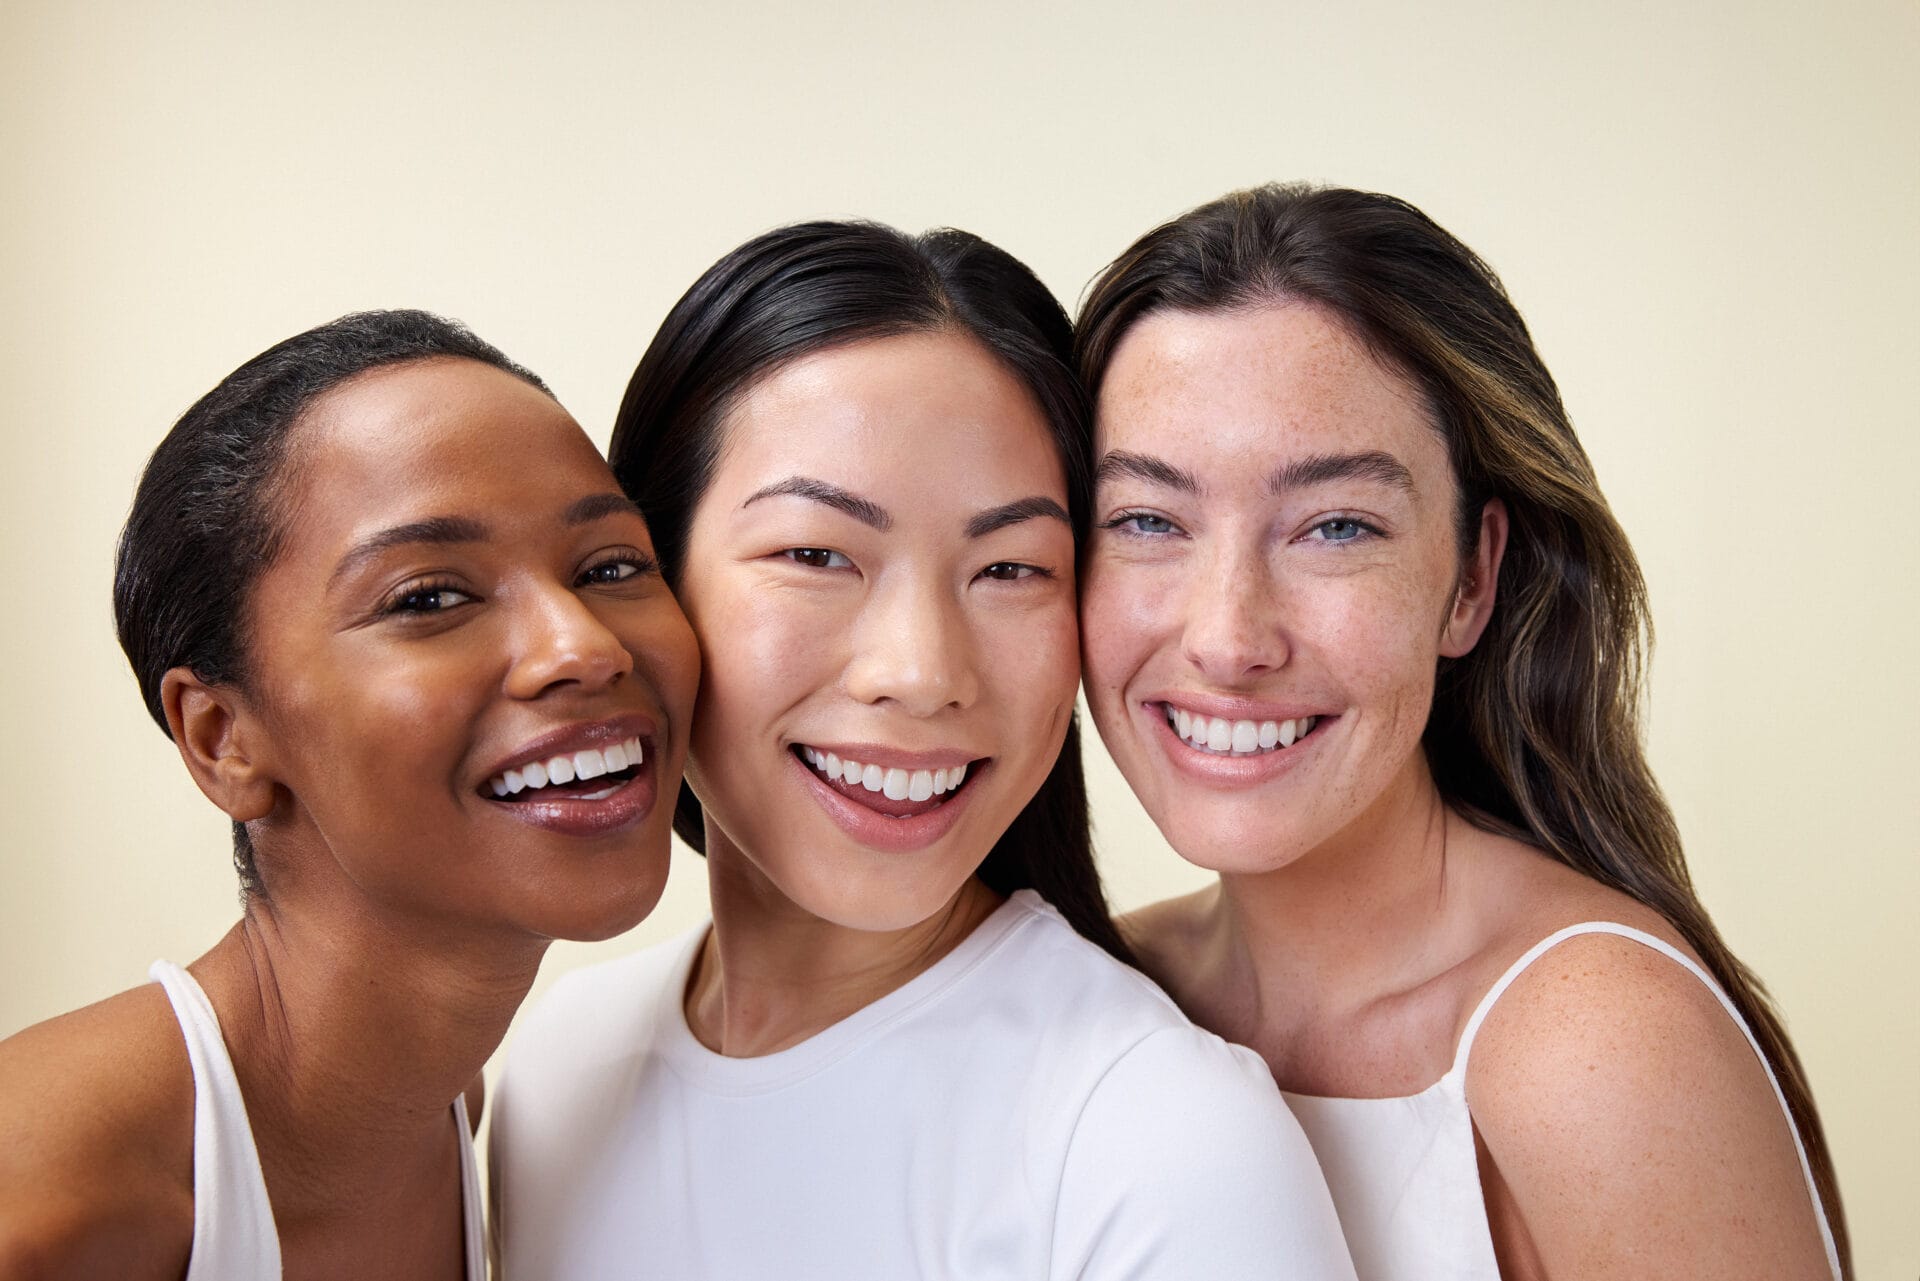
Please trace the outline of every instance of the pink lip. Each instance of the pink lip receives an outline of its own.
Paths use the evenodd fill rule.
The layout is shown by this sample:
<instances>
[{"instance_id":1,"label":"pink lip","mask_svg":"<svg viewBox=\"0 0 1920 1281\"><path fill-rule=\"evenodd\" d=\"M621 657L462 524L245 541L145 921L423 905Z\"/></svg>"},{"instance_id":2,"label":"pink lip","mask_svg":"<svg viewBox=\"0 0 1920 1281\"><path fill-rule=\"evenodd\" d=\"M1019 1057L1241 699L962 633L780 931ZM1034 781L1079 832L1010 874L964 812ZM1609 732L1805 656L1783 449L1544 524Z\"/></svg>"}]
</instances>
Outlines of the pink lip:
<instances>
[{"instance_id":1,"label":"pink lip","mask_svg":"<svg viewBox=\"0 0 1920 1281\"><path fill-rule=\"evenodd\" d=\"M807 787L831 819L857 843L870 848L898 853L913 852L934 844L954 826L975 791L979 778L993 768L991 761L970 770L966 785L945 803L924 814L902 818L888 817L834 790L795 752L787 751L790 767L801 774ZM860 745L850 745L845 749L856 760L863 760ZM890 760L916 759L912 754L892 751ZM948 753L940 759L956 764L975 758L955 757ZM873 747L876 755L891 749ZM924 764L912 768L931 768Z\"/></svg>"},{"instance_id":2,"label":"pink lip","mask_svg":"<svg viewBox=\"0 0 1920 1281\"><path fill-rule=\"evenodd\" d=\"M827 743L810 740L797 740L796 747L801 742L819 752L834 754L844 760L910 770L927 770L948 769L971 764L983 758L960 751L948 749L914 751L873 743Z\"/></svg>"},{"instance_id":3,"label":"pink lip","mask_svg":"<svg viewBox=\"0 0 1920 1281\"><path fill-rule=\"evenodd\" d=\"M600 748L636 737L644 741L646 759L651 762L655 754L655 745L651 740L656 731L655 721L645 714L636 713L601 721L561 727L521 744L513 753L502 758L482 775L477 787L484 789L488 780L534 761L593 748Z\"/></svg>"},{"instance_id":4,"label":"pink lip","mask_svg":"<svg viewBox=\"0 0 1920 1281\"><path fill-rule=\"evenodd\" d=\"M1315 751L1320 741L1320 727L1291 747L1255 755L1235 756L1200 752L1180 738L1163 713L1164 702L1156 700L1144 704L1140 711L1156 728L1162 752L1176 771L1199 784L1233 788L1263 784L1286 774L1299 765L1302 759ZM1297 713L1293 715L1260 715L1258 719L1291 719L1313 713ZM1221 713L1234 719L1257 719L1254 714L1243 712L1237 715ZM1322 715L1323 724L1337 718Z\"/></svg>"},{"instance_id":5,"label":"pink lip","mask_svg":"<svg viewBox=\"0 0 1920 1281\"><path fill-rule=\"evenodd\" d=\"M1157 713L1160 706L1169 705L1191 712L1228 720L1280 721L1310 717L1324 717L1330 714L1323 708L1258 700L1243 697L1179 691L1155 694L1145 701L1146 706Z\"/></svg>"}]
</instances>

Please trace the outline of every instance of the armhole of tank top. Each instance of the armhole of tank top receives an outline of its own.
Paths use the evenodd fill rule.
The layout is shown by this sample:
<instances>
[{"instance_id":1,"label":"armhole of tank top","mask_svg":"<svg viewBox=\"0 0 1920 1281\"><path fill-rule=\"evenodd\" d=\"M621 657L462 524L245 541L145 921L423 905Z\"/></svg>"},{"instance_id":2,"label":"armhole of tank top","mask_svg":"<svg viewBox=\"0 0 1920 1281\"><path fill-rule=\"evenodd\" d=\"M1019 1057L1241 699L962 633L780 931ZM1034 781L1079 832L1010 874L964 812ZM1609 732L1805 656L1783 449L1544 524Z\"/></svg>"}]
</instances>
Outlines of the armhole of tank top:
<instances>
[{"instance_id":1,"label":"armhole of tank top","mask_svg":"<svg viewBox=\"0 0 1920 1281\"><path fill-rule=\"evenodd\" d=\"M1739 1030L1762 1067L1792 1138L1806 1187L1813 1206L1832 1275L1836 1281L1842 1277L1837 1250L1804 1145L1774 1071L1748 1025L1716 980L1693 960L1667 942L1641 930L1612 922L1592 921L1562 928L1534 945L1508 968L1481 999L1463 1031L1449 1075L1455 1077L1464 1096L1467 1063L1479 1029L1501 996L1537 958L1569 938L1592 934L1609 934L1642 944L1673 960L1704 984Z\"/></svg>"}]
</instances>

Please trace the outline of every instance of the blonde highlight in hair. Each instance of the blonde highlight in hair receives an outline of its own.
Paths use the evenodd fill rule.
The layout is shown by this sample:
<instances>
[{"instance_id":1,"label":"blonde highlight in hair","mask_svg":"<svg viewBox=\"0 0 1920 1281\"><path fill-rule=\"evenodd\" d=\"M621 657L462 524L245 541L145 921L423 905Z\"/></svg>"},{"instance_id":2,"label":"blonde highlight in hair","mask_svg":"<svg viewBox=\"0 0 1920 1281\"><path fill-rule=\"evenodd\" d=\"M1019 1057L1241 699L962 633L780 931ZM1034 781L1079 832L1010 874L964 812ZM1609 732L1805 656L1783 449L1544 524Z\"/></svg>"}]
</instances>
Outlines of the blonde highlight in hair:
<instances>
[{"instance_id":1,"label":"blonde highlight in hair","mask_svg":"<svg viewBox=\"0 0 1920 1281\"><path fill-rule=\"evenodd\" d=\"M1464 552L1471 548L1485 502L1500 498L1511 521L1495 610L1476 647L1462 658L1442 661L1423 746L1445 801L1477 826L1516 837L1662 914L1692 946L1748 1022L1778 1080L1802 1143L1847 1278L1853 1272L1831 1157L1800 1062L1761 983L1724 943L1692 886L1674 817L1645 759L1641 729L1645 667L1653 636L1644 579L1522 318L1481 258L1413 206L1390 196L1338 188L1270 185L1232 193L1189 212L1143 236L1094 280L1076 326L1076 359L1094 397L1118 344L1134 323L1158 311L1218 312L1304 300L1335 313L1381 360L1420 387L1447 446L1461 496L1456 528Z\"/></svg>"}]
</instances>

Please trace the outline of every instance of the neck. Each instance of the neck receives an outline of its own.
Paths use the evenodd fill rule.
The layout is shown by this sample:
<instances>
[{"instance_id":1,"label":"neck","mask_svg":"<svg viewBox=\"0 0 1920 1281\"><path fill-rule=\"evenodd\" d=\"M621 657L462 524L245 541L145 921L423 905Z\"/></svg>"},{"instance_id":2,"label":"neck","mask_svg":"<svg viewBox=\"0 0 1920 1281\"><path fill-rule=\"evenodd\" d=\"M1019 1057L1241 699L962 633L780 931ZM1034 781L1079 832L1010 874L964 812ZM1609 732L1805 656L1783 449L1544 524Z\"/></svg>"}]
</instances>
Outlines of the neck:
<instances>
[{"instance_id":1,"label":"neck","mask_svg":"<svg viewBox=\"0 0 1920 1281\"><path fill-rule=\"evenodd\" d=\"M710 892L715 920L689 978L685 1008L690 1030L708 1048L733 1058L766 1055L799 1044L909 982L949 953L999 906L1001 898L972 876L931 916L902 928L872 930L841 925L809 913L782 893L711 825L707 837Z\"/></svg>"},{"instance_id":2,"label":"neck","mask_svg":"<svg viewBox=\"0 0 1920 1281\"><path fill-rule=\"evenodd\" d=\"M323 912L255 896L237 926L191 968L213 1002L244 1094L257 1147L283 1229L331 1220L444 1181L456 1136L448 1117L450 1106L478 1076L532 982L545 944L446 938L433 924L389 920L362 904L355 910Z\"/></svg>"},{"instance_id":3,"label":"neck","mask_svg":"<svg viewBox=\"0 0 1920 1281\"><path fill-rule=\"evenodd\" d=\"M1376 804L1330 839L1273 871L1225 874L1208 914L1205 954L1215 959L1216 981L1235 993L1240 1018L1263 1022L1278 993L1291 1007L1352 1008L1386 993L1406 990L1444 967L1454 931L1453 865L1449 860L1449 828L1460 821L1449 814L1421 755L1417 752Z\"/></svg>"}]
</instances>

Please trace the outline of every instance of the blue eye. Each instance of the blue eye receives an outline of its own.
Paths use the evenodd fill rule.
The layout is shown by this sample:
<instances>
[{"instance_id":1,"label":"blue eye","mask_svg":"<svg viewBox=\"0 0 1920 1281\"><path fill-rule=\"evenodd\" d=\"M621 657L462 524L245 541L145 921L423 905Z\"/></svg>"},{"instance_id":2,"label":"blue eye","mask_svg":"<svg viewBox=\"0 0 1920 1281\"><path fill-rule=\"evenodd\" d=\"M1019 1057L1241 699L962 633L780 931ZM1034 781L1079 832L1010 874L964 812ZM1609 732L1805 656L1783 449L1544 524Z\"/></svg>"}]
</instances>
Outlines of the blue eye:
<instances>
[{"instance_id":1,"label":"blue eye","mask_svg":"<svg viewBox=\"0 0 1920 1281\"><path fill-rule=\"evenodd\" d=\"M847 568L851 567L851 561L841 553L821 548L793 548L783 551L783 555L799 564L814 568L830 569Z\"/></svg>"},{"instance_id":2,"label":"blue eye","mask_svg":"<svg viewBox=\"0 0 1920 1281\"><path fill-rule=\"evenodd\" d=\"M1361 521L1351 518L1335 518L1319 522L1310 532L1321 541L1341 543L1354 541L1379 532Z\"/></svg>"},{"instance_id":3,"label":"blue eye","mask_svg":"<svg viewBox=\"0 0 1920 1281\"><path fill-rule=\"evenodd\" d=\"M1102 527L1136 535L1155 536L1172 533L1176 528L1170 520L1154 513L1142 511L1125 511L1104 523Z\"/></svg>"}]
</instances>

